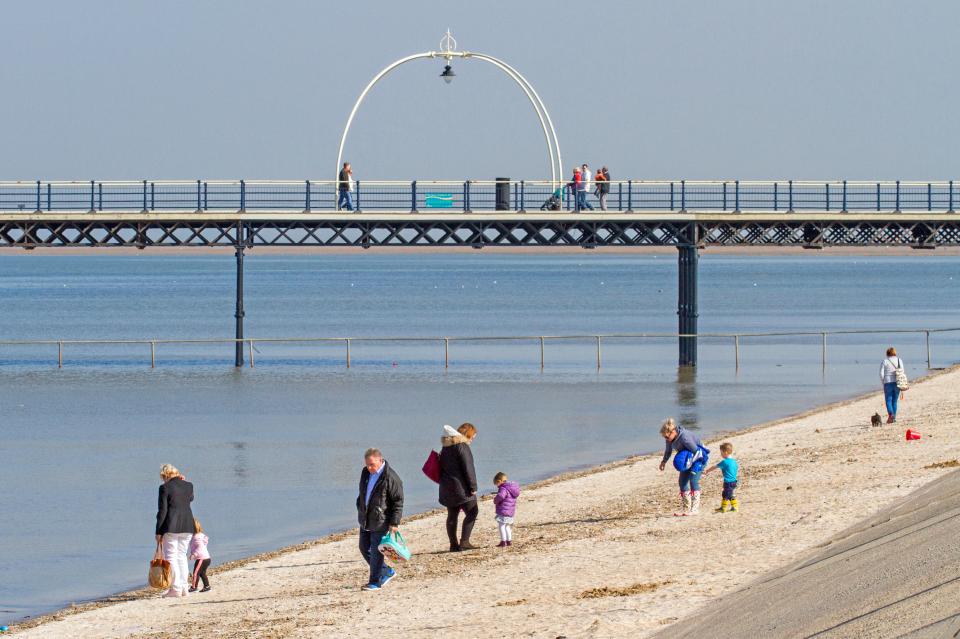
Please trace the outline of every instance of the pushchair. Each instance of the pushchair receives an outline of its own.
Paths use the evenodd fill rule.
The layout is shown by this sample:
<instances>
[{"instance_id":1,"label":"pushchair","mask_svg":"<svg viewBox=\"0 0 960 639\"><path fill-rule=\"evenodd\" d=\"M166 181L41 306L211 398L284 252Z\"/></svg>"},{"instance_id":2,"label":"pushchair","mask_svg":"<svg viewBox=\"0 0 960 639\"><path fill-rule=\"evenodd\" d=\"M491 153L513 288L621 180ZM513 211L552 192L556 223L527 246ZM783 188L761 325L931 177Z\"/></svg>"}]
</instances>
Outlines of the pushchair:
<instances>
[{"instance_id":1,"label":"pushchair","mask_svg":"<svg viewBox=\"0 0 960 639\"><path fill-rule=\"evenodd\" d=\"M548 210L555 211L560 210L562 201L561 198L562 190L558 187L552 194L541 206L539 210Z\"/></svg>"}]
</instances>

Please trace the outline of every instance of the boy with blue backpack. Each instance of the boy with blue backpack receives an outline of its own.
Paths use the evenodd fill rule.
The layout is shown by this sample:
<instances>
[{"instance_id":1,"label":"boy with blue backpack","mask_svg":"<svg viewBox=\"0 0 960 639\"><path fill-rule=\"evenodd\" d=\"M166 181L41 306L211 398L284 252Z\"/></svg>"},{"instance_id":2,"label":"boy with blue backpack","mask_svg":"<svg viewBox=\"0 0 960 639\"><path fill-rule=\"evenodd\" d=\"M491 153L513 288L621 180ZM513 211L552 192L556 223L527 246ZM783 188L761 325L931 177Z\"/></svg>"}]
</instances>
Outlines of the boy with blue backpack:
<instances>
[{"instance_id":1,"label":"boy with blue backpack","mask_svg":"<svg viewBox=\"0 0 960 639\"><path fill-rule=\"evenodd\" d=\"M662 472L675 450L674 466L679 472L679 509L674 516L691 516L699 514L701 496L700 479L709 457L709 450L704 447L696 435L680 426L677 426L672 418L668 418L661 426L660 433L665 441L665 450L659 468Z\"/></svg>"}]
</instances>

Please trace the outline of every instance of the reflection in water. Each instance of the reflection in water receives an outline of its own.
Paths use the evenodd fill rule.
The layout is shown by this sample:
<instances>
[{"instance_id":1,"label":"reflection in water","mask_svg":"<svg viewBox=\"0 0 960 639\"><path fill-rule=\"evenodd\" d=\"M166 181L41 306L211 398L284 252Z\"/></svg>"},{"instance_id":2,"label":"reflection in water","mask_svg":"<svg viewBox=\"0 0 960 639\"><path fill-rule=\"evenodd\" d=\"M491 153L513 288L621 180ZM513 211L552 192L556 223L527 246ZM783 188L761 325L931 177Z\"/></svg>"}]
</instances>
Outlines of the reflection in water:
<instances>
[{"instance_id":1,"label":"reflection in water","mask_svg":"<svg viewBox=\"0 0 960 639\"><path fill-rule=\"evenodd\" d=\"M684 427L695 430L699 428L698 409L697 402L696 367L686 366L677 366L676 383L677 403L680 407L677 422Z\"/></svg>"},{"instance_id":2,"label":"reflection in water","mask_svg":"<svg viewBox=\"0 0 960 639\"><path fill-rule=\"evenodd\" d=\"M247 450L247 442L231 442L231 446L234 450L233 467L233 473L237 480L237 485L243 487L247 486L249 474L249 456Z\"/></svg>"}]
</instances>

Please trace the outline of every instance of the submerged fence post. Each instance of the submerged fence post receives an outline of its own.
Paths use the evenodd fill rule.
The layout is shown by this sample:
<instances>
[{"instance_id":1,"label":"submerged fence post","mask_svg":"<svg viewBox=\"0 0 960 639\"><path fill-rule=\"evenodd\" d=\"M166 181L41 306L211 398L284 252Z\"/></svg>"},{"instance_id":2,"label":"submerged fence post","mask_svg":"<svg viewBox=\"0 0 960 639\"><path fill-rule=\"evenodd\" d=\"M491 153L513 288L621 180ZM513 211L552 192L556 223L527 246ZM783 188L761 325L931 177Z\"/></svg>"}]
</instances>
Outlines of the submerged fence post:
<instances>
[{"instance_id":1,"label":"submerged fence post","mask_svg":"<svg viewBox=\"0 0 960 639\"><path fill-rule=\"evenodd\" d=\"M735 344L735 367L737 371L740 367L740 338L739 334L734 336Z\"/></svg>"},{"instance_id":2,"label":"submerged fence post","mask_svg":"<svg viewBox=\"0 0 960 639\"><path fill-rule=\"evenodd\" d=\"M249 364L250 368L253 368L255 364L254 359L254 342L252 339L248 341L249 349Z\"/></svg>"},{"instance_id":3,"label":"submerged fence post","mask_svg":"<svg viewBox=\"0 0 960 639\"><path fill-rule=\"evenodd\" d=\"M63 342L59 340L58 345L58 368L62 369L63 363Z\"/></svg>"},{"instance_id":4,"label":"submerged fence post","mask_svg":"<svg viewBox=\"0 0 960 639\"><path fill-rule=\"evenodd\" d=\"M596 336L597 358L597 369L599 370L601 367L601 336Z\"/></svg>"},{"instance_id":5,"label":"submerged fence post","mask_svg":"<svg viewBox=\"0 0 960 639\"><path fill-rule=\"evenodd\" d=\"M155 341L151 341L150 346L151 344L151 368L155 368L155 353L156 345Z\"/></svg>"},{"instance_id":6,"label":"submerged fence post","mask_svg":"<svg viewBox=\"0 0 960 639\"><path fill-rule=\"evenodd\" d=\"M826 354L827 332L821 333L822 339L822 368L825 369L826 361Z\"/></svg>"},{"instance_id":7,"label":"submerged fence post","mask_svg":"<svg viewBox=\"0 0 960 639\"><path fill-rule=\"evenodd\" d=\"M237 243L235 248L236 268L236 291L235 314L235 367L239 368L243 366L243 323L245 314L244 307L244 294L243 290L244 282L244 269L243 265L244 255L244 246L242 243L242 229L241 224L237 223Z\"/></svg>"},{"instance_id":8,"label":"submerged fence post","mask_svg":"<svg viewBox=\"0 0 960 639\"><path fill-rule=\"evenodd\" d=\"M543 336L539 337L540 347L540 368L543 369L545 361L544 358L544 341L545 341Z\"/></svg>"},{"instance_id":9,"label":"submerged fence post","mask_svg":"<svg viewBox=\"0 0 960 639\"><path fill-rule=\"evenodd\" d=\"M348 369L351 368L351 341L350 337L345 339L346 345L346 365Z\"/></svg>"},{"instance_id":10,"label":"submerged fence post","mask_svg":"<svg viewBox=\"0 0 960 639\"><path fill-rule=\"evenodd\" d=\"M928 371L931 367L931 358L930 335L930 331L925 331L926 337L926 351L927 365Z\"/></svg>"},{"instance_id":11,"label":"submerged fence post","mask_svg":"<svg viewBox=\"0 0 960 639\"><path fill-rule=\"evenodd\" d=\"M445 368L449 368L449 338L444 338L445 361Z\"/></svg>"}]
</instances>

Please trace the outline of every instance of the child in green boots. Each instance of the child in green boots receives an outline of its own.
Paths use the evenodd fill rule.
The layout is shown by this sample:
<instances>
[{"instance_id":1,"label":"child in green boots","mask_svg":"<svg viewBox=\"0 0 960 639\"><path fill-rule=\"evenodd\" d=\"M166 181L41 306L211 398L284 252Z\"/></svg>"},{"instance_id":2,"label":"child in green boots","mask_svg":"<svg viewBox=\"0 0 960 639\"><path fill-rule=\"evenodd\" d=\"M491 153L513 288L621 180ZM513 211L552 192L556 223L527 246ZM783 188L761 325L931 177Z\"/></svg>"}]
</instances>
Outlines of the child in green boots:
<instances>
[{"instance_id":1,"label":"child in green boots","mask_svg":"<svg viewBox=\"0 0 960 639\"><path fill-rule=\"evenodd\" d=\"M721 506L715 512L736 512L738 509L738 501L735 496L735 490L737 487L737 480L739 467L737 461L732 457L733 449L733 444L726 442L720 445L720 449L722 460L718 463L705 471L705 475L717 469L721 469L723 476L723 485Z\"/></svg>"}]
</instances>

